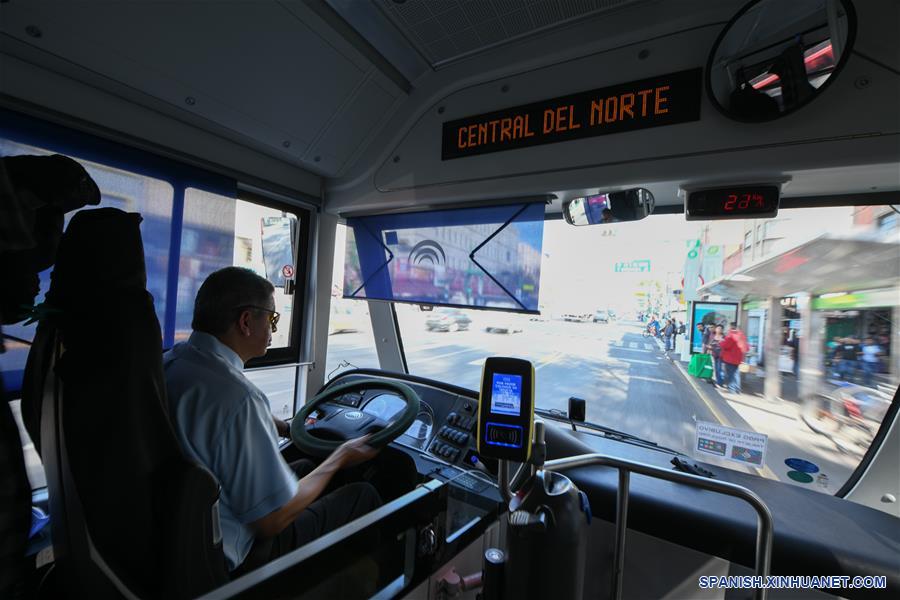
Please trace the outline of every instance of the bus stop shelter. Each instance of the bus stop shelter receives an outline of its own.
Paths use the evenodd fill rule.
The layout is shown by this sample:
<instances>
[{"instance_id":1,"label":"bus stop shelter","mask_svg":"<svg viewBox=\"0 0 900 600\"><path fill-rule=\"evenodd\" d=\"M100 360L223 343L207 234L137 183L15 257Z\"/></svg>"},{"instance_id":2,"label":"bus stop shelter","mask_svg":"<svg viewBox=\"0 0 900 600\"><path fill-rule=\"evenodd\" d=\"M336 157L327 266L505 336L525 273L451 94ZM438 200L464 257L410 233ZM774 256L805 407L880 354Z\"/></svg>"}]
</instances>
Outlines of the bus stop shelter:
<instances>
[{"instance_id":1,"label":"bus stop shelter","mask_svg":"<svg viewBox=\"0 0 900 600\"><path fill-rule=\"evenodd\" d=\"M844 238L823 235L791 249L721 277L701 287L697 292L702 296L714 295L737 301L761 300L767 308L764 354L770 357L778 357L781 340L781 298L795 295L801 316L799 391L801 398L818 391L823 378L825 319L822 312L814 310L817 298L867 291L880 291L879 296L891 303L891 350L889 373L895 381L900 377L900 331L896 325L900 320L900 243ZM781 395L781 382L778 361L766 359L765 364L765 397L774 400Z\"/></svg>"}]
</instances>

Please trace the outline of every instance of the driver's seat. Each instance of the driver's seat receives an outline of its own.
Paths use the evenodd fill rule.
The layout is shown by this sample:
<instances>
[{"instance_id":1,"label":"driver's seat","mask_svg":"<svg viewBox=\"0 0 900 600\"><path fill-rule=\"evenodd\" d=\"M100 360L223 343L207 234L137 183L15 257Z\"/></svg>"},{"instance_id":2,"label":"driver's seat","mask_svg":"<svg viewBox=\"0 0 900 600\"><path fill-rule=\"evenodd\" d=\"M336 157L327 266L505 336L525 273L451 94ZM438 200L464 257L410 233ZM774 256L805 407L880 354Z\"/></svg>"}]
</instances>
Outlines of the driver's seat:
<instances>
[{"instance_id":1,"label":"driver's seat","mask_svg":"<svg viewBox=\"0 0 900 600\"><path fill-rule=\"evenodd\" d=\"M41 450L47 476L56 567L62 571L56 592L77 597L193 598L227 581L218 516L218 485L209 472L184 457L167 416L160 329L146 281L139 215L108 208L75 213L62 239L44 313L28 360L22 397L40 417Z\"/></svg>"}]
</instances>

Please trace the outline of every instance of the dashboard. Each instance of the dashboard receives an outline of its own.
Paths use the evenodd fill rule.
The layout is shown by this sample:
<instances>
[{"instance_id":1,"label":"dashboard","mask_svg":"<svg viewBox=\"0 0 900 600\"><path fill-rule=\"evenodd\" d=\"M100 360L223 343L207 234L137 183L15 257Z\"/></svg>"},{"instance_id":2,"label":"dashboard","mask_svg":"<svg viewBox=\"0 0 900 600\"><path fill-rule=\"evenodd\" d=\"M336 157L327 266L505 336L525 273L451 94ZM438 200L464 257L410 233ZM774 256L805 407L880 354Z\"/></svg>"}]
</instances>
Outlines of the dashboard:
<instances>
[{"instance_id":1,"label":"dashboard","mask_svg":"<svg viewBox=\"0 0 900 600\"><path fill-rule=\"evenodd\" d=\"M468 468L477 468L483 464L476 450L477 400L439 388L417 384L413 386L421 399L420 410L411 426L392 442L437 458L444 462ZM373 387L368 389L339 396L332 401L329 416L346 409L354 409L384 421L390 421L405 409L405 401L394 393ZM372 375L349 375L340 378L341 383L348 383L358 379L371 379Z\"/></svg>"}]
</instances>

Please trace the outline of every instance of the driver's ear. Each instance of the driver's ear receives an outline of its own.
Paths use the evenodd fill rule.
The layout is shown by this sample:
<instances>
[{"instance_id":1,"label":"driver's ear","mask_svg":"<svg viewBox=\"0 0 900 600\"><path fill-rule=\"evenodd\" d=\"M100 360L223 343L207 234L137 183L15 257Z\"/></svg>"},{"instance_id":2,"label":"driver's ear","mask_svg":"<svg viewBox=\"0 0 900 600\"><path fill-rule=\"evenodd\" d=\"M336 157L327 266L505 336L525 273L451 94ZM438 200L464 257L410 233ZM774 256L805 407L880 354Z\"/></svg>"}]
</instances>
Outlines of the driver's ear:
<instances>
[{"instance_id":1,"label":"driver's ear","mask_svg":"<svg viewBox=\"0 0 900 600\"><path fill-rule=\"evenodd\" d=\"M239 315L237 323L239 332L242 336L247 337L251 335L251 323L252 315L250 310L243 310Z\"/></svg>"}]
</instances>

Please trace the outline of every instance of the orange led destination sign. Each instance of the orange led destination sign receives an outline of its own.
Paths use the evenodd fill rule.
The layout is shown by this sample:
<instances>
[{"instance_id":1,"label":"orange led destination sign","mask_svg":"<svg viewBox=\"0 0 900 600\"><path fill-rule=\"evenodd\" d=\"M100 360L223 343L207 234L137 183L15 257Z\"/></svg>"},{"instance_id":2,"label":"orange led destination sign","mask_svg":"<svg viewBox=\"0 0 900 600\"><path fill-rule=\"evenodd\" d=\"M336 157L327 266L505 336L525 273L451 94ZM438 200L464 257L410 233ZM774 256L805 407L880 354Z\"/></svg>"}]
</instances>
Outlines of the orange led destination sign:
<instances>
[{"instance_id":1,"label":"orange led destination sign","mask_svg":"<svg viewBox=\"0 0 900 600\"><path fill-rule=\"evenodd\" d=\"M702 85L702 71L698 68L578 93L455 120L443 123L442 148L442 160L446 160L501 151L699 120Z\"/></svg>"}]
</instances>

